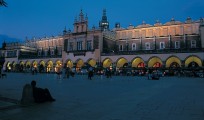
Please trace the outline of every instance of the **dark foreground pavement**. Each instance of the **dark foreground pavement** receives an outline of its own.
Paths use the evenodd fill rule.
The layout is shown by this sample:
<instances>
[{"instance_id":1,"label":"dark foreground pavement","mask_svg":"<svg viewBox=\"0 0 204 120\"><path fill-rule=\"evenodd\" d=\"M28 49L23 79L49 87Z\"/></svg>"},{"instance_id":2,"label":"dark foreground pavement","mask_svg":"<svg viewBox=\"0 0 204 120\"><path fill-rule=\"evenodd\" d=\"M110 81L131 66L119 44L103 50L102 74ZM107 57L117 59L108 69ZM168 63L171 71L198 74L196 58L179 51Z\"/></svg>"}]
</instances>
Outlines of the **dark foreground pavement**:
<instances>
[{"instance_id":1,"label":"dark foreground pavement","mask_svg":"<svg viewBox=\"0 0 204 120\"><path fill-rule=\"evenodd\" d=\"M56 120L128 120L204 120L204 79L200 78L189 78L185 77L181 78L175 77L163 77L159 80L149 80L145 77L119 76L114 76L110 79L98 76L94 76L93 80L88 80L86 75L77 75L73 78L67 79L57 79L56 74L39 74L35 75L19 73L9 73L6 79L0 79L0 120ZM41 104L36 104L28 106L22 106L18 103L21 98L23 86L27 83L29 83L33 80L37 80L37 87L48 88L53 96L57 100L54 102L49 102Z\"/></svg>"}]
</instances>

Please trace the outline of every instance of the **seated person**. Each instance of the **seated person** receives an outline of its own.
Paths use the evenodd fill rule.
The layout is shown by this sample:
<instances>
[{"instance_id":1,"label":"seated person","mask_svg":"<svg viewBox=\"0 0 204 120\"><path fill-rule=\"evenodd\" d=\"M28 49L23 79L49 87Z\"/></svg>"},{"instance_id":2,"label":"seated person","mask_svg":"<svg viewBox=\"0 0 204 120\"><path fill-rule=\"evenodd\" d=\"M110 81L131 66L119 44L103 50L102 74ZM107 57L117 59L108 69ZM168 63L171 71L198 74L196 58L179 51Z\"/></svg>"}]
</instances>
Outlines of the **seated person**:
<instances>
[{"instance_id":1,"label":"seated person","mask_svg":"<svg viewBox=\"0 0 204 120\"><path fill-rule=\"evenodd\" d=\"M49 101L51 102L55 101L55 98L54 100L50 93L48 89L46 87L45 89L39 88L36 87L36 81L33 80L31 83L31 85L33 89L33 96L36 103L41 103Z\"/></svg>"}]
</instances>

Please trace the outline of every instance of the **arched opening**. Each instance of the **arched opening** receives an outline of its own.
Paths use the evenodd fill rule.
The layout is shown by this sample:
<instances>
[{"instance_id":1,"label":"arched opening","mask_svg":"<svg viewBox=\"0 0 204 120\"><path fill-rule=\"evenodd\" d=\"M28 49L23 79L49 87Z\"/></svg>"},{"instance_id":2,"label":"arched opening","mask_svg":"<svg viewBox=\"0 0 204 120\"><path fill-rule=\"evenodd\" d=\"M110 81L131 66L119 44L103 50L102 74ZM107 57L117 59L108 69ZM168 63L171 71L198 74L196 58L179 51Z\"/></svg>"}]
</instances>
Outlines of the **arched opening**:
<instances>
[{"instance_id":1,"label":"arched opening","mask_svg":"<svg viewBox=\"0 0 204 120\"><path fill-rule=\"evenodd\" d=\"M116 73L119 74L125 75L128 73L126 72L131 72L131 68L129 68L129 66L128 62L125 58L122 58L118 59L118 60L116 64Z\"/></svg>"},{"instance_id":2,"label":"arched opening","mask_svg":"<svg viewBox=\"0 0 204 120\"><path fill-rule=\"evenodd\" d=\"M185 67L189 68L192 67L190 68L195 68L202 67L202 63L201 59L195 56L190 56L192 57L188 57L185 61Z\"/></svg>"},{"instance_id":3,"label":"arched opening","mask_svg":"<svg viewBox=\"0 0 204 120\"><path fill-rule=\"evenodd\" d=\"M73 62L70 60L68 60L66 64L66 67L73 68Z\"/></svg>"},{"instance_id":4,"label":"arched opening","mask_svg":"<svg viewBox=\"0 0 204 120\"><path fill-rule=\"evenodd\" d=\"M47 62L47 65L46 72L50 73L49 72L53 71L53 62L51 60Z\"/></svg>"},{"instance_id":5,"label":"arched opening","mask_svg":"<svg viewBox=\"0 0 204 120\"><path fill-rule=\"evenodd\" d=\"M108 58L104 60L103 63L103 68L107 68L111 66L112 62L112 60Z\"/></svg>"},{"instance_id":6,"label":"arched opening","mask_svg":"<svg viewBox=\"0 0 204 120\"><path fill-rule=\"evenodd\" d=\"M44 72L45 68L45 62L43 61L40 62L39 70L40 74L42 72Z\"/></svg>"},{"instance_id":7,"label":"arched opening","mask_svg":"<svg viewBox=\"0 0 204 120\"><path fill-rule=\"evenodd\" d=\"M95 67L96 65L96 60L92 59L91 59L87 62L90 66Z\"/></svg>"},{"instance_id":8,"label":"arched opening","mask_svg":"<svg viewBox=\"0 0 204 120\"><path fill-rule=\"evenodd\" d=\"M26 70L29 71L31 67L31 65L30 61L27 61L25 64Z\"/></svg>"},{"instance_id":9,"label":"arched opening","mask_svg":"<svg viewBox=\"0 0 204 120\"><path fill-rule=\"evenodd\" d=\"M57 62L56 60L55 72L60 73L62 70L62 63L59 59Z\"/></svg>"},{"instance_id":10,"label":"arched opening","mask_svg":"<svg viewBox=\"0 0 204 120\"><path fill-rule=\"evenodd\" d=\"M148 67L151 68L158 68L162 67L162 63L161 59L157 57L154 57L150 59L148 63Z\"/></svg>"},{"instance_id":11,"label":"arched opening","mask_svg":"<svg viewBox=\"0 0 204 120\"><path fill-rule=\"evenodd\" d=\"M84 61L81 59L79 59L76 63L76 72L81 72L81 69L84 65Z\"/></svg>"}]
</instances>

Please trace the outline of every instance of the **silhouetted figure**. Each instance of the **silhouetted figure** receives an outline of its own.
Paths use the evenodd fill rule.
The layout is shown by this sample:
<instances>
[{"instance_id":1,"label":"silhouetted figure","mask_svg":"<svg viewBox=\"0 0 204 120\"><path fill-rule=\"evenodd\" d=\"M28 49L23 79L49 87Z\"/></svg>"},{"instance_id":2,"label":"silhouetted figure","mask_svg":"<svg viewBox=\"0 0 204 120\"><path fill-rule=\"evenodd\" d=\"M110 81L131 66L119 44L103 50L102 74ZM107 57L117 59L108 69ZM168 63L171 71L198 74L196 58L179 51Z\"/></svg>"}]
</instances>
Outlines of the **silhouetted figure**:
<instances>
[{"instance_id":1,"label":"silhouetted figure","mask_svg":"<svg viewBox=\"0 0 204 120\"><path fill-rule=\"evenodd\" d=\"M71 68L67 67L65 72L66 78L69 78L70 70L70 69Z\"/></svg>"},{"instance_id":2,"label":"silhouetted figure","mask_svg":"<svg viewBox=\"0 0 204 120\"><path fill-rule=\"evenodd\" d=\"M55 98L54 100L50 93L48 89L46 87L45 89L39 88L36 87L36 81L33 80L31 83L31 85L33 89L33 93L34 101L37 103L41 103L49 101L51 102L55 101Z\"/></svg>"},{"instance_id":3,"label":"silhouetted figure","mask_svg":"<svg viewBox=\"0 0 204 120\"><path fill-rule=\"evenodd\" d=\"M93 68L91 67L89 67L88 74L88 79L92 80L93 74Z\"/></svg>"}]
</instances>

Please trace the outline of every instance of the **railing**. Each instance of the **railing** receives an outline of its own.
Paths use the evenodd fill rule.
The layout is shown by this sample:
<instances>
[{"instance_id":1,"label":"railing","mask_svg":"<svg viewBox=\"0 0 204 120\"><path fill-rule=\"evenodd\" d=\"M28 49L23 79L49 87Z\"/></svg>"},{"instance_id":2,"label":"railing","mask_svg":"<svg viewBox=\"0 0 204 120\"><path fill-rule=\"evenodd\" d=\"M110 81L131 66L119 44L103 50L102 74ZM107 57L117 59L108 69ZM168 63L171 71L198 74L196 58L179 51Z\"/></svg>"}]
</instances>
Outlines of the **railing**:
<instances>
[{"instance_id":1,"label":"railing","mask_svg":"<svg viewBox=\"0 0 204 120\"><path fill-rule=\"evenodd\" d=\"M204 48L192 48L190 49L171 49L155 50L145 50L129 51L120 51L116 52L102 53L102 56L107 56L122 55L134 55L149 54L161 54L176 53L187 53L200 52L204 52Z\"/></svg>"},{"instance_id":2,"label":"railing","mask_svg":"<svg viewBox=\"0 0 204 120\"><path fill-rule=\"evenodd\" d=\"M19 59L22 59L20 60L25 59L39 59L52 58L62 58L62 55L58 55L44 56L32 56L26 55L28 56L19 56L18 60Z\"/></svg>"}]
</instances>

